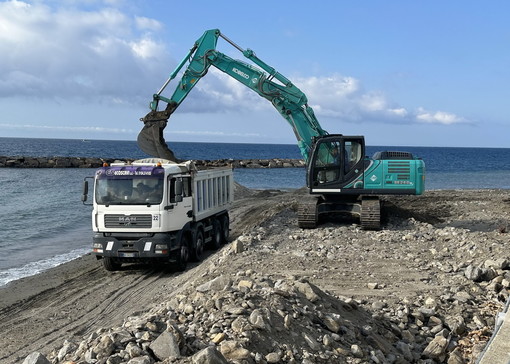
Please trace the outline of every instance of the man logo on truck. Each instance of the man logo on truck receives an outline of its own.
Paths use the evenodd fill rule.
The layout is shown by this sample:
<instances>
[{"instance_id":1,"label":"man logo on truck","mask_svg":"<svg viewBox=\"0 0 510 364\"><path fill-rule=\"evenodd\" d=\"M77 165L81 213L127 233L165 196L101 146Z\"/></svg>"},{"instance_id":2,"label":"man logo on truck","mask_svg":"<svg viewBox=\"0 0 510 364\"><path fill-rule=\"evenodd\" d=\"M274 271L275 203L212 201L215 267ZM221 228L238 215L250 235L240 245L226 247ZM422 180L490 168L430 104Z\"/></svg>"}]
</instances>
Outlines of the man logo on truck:
<instances>
[{"instance_id":1,"label":"man logo on truck","mask_svg":"<svg viewBox=\"0 0 510 364\"><path fill-rule=\"evenodd\" d=\"M119 224L123 224L125 226L130 226L132 222L133 223L136 223L136 217L131 217L127 216L121 217L123 216L119 217Z\"/></svg>"}]
</instances>

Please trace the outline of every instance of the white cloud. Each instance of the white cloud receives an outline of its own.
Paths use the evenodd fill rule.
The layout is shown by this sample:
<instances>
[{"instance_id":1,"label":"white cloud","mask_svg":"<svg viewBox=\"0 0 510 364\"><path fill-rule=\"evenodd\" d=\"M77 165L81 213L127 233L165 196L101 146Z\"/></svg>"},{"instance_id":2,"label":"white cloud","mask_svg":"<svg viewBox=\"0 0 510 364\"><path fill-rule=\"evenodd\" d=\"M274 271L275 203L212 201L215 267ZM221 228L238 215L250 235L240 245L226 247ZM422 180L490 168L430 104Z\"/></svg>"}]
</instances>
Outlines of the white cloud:
<instances>
[{"instance_id":1,"label":"white cloud","mask_svg":"<svg viewBox=\"0 0 510 364\"><path fill-rule=\"evenodd\" d=\"M159 21L145 17L141 17L137 16L135 18L136 25L138 29L144 30L157 31L162 30L163 26Z\"/></svg>"},{"instance_id":2,"label":"white cloud","mask_svg":"<svg viewBox=\"0 0 510 364\"><path fill-rule=\"evenodd\" d=\"M133 51L137 56L143 59L155 58L159 55L160 51L160 45L152 39L148 38L143 38L138 41L132 42L130 44Z\"/></svg>"},{"instance_id":3,"label":"white cloud","mask_svg":"<svg viewBox=\"0 0 510 364\"><path fill-rule=\"evenodd\" d=\"M210 67L206 75L196 84L186 100L179 106L179 112L211 113L240 112L257 112L261 110L268 110L272 108L271 104L244 85L220 71L214 67ZM179 77L178 75L168 86L163 95L170 96L177 86Z\"/></svg>"},{"instance_id":4,"label":"white cloud","mask_svg":"<svg viewBox=\"0 0 510 364\"><path fill-rule=\"evenodd\" d=\"M392 102L380 91L366 91L359 80L335 74L331 76L303 78L295 78L295 83L306 95L311 106L319 120L323 117L329 117L338 119L344 122L411 123L421 122L420 123L450 124L467 122L466 120L452 113L441 111L429 112L420 107L415 113ZM196 112L200 113L233 111L244 112L257 112L272 109L271 104L244 85L212 67L206 76L198 83L190 94L190 98L184 101L178 112ZM176 79L170 85L167 91L170 95L177 83Z\"/></svg>"},{"instance_id":5,"label":"white cloud","mask_svg":"<svg viewBox=\"0 0 510 364\"><path fill-rule=\"evenodd\" d=\"M13 129L24 129L32 131L54 131L77 132L89 132L105 134L105 133L124 134L133 134L135 131L131 129L121 128L109 128L97 126L65 126L47 125L25 124L14 124L0 123L0 128Z\"/></svg>"},{"instance_id":6,"label":"white cloud","mask_svg":"<svg viewBox=\"0 0 510 364\"><path fill-rule=\"evenodd\" d=\"M72 4L76 2L27 2L12 0L0 2L0 48L2 71L0 75L0 98L31 98L61 100L73 99L105 103L109 105L146 105L150 96L163 83L172 62L167 51L167 47L153 34L164 26L157 20L140 16L134 16L111 7L108 1L91 1L95 6L94 10L80 10L75 6L66 7L62 4ZM446 125L467 122L463 118L445 111L427 111L422 108L412 112L390 100L382 91L365 89L359 79L338 74L328 76L303 78L297 77L292 80L306 95L318 118L329 117L346 122L368 121L386 123L434 123ZM226 112L253 113L272 109L271 104L248 88L212 67L206 76L200 81L180 108L179 112L222 113ZM171 94L179 81L175 79L166 91ZM184 55L177 55L175 59L179 59Z\"/></svg>"},{"instance_id":7,"label":"white cloud","mask_svg":"<svg viewBox=\"0 0 510 364\"><path fill-rule=\"evenodd\" d=\"M177 130L171 132L172 134L189 135L209 136L213 136L218 137L218 136L227 137L259 137L262 135L258 133L237 133L233 132L211 131L193 131Z\"/></svg>"},{"instance_id":8,"label":"white cloud","mask_svg":"<svg viewBox=\"0 0 510 364\"><path fill-rule=\"evenodd\" d=\"M85 133L100 134L101 136L115 134L119 134L130 135L138 133L141 130L137 130L126 128L108 128L101 126L76 126L54 125L45 125L13 123L0 123L0 128L15 130L27 130L31 132L48 132L46 131L56 132L77 133L77 135L82 135ZM231 132L208 130L172 130L170 134L175 135L201 136L224 137L249 137L258 138L262 136L260 133L252 133L248 132L244 133L240 132Z\"/></svg>"},{"instance_id":9,"label":"white cloud","mask_svg":"<svg viewBox=\"0 0 510 364\"><path fill-rule=\"evenodd\" d=\"M449 125L449 124L464 123L469 121L452 113L441 111L429 112L420 107L416 112L412 112L403 107L392 102L380 91L366 91L359 80L338 75L333 76L318 78L316 77L297 79L296 83L308 96L310 103L318 117L323 116L339 118L343 121L350 122L357 122L365 120L372 122L391 123L409 123L422 122Z\"/></svg>"},{"instance_id":10,"label":"white cloud","mask_svg":"<svg viewBox=\"0 0 510 364\"><path fill-rule=\"evenodd\" d=\"M307 95L310 104L314 109L317 116L331 117L340 119L347 122L358 122L364 120L373 120L378 119L383 122L392 121L401 121L407 116L407 112L404 108L394 105L388 101L387 97L381 91L366 91L359 80L352 77L343 76L335 73L334 75L323 77L299 78L295 80L295 84L303 90Z\"/></svg>"},{"instance_id":11,"label":"white cloud","mask_svg":"<svg viewBox=\"0 0 510 364\"><path fill-rule=\"evenodd\" d=\"M390 114L394 114L394 115L402 117L406 117L408 115L408 111L404 108L401 107L392 109L391 108L387 110Z\"/></svg>"},{"instance_id":12,"label":"white cloud","mask_svg":"<svg viewBox=\"0 0 510 364\"><path fill-rule=\"evenodd\" d=\"M109 102L113 98L122 98L131 102L146 102L146 97L152 93L166 73L170 61L165 46L146 31L158 29L160 23L147 18L133 17L116 9L106 7L91 11L60 7L55 9L40 2L29 4L21 1L13 0L0 3L0 54L2 54L2 72L0 76L0 97L75 98Z\"/></svg>"},{"instance_id":13,"label":"white cloud","mask_svg":"<svg viewBox=\"0 0 510 364\"><path fill-rule=\"evenodd\" d=\"M431 123L448 125L460 123L465 123L466 121L465 119L454 114L442 111L437 111L433 112L427 111L420 107L417 112L416 117L417 121L425 123Z\"/></svg>"}]
</instances>

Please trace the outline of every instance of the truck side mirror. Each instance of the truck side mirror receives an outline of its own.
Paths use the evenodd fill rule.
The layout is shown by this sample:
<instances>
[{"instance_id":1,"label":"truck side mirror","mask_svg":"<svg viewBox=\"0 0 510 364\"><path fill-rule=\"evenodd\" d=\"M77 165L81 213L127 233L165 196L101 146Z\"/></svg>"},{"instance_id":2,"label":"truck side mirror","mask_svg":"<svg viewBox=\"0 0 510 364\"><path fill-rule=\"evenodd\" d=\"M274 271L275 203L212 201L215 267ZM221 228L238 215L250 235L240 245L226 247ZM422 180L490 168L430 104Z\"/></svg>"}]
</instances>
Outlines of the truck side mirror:
<instances>
[{"instance_id":1,"label":"truck side mirror","mask_svg":"<svg viewBox=\"0 0 510 364\"><path fill-rule=\"evenodd\" d=\"M88 179L92 180L94 178L92 177L86 177L84 178L83 189L83 193L81 199L84 205L92 205L92 203L86 203L88 200L89 187L89 183Z\"/></svg>"},{"instance_id":2,"label":"truck side mirror","mask_svg":"<svg viewBox=\"0 0 510 364\"><path fill-rule=\"evenodd\" d=\"M178 179L175 182L175 202L181 202L183 199L183 181Z\"/></svg>"},{"instance_id":3,"label":"truck side mirror","mask_svg":"<svg viewBox=\"0 0 510 364\"><path fill-rule=\"evenodd\" d=\"M87 201L88 197L88 181L85 180L83 184L83 194L81 199L84 204Z\"/></svg>"}]
</instances>

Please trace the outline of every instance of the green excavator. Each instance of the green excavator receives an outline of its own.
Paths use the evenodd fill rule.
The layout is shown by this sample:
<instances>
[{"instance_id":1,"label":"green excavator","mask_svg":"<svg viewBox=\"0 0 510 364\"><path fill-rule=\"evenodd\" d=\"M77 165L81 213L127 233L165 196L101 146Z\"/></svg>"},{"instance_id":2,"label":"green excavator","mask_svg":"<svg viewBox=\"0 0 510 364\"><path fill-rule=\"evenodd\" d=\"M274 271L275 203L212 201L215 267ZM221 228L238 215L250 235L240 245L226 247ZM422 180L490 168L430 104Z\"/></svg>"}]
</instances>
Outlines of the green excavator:
<instances>
[{"instance_id":1,"label":"green excavator","mask_svg":"<svg viewBox=\"0 0 510 364\"><path fill-rule=\"evenodd\" d=\"M421 159L408 152L394 151L377 152L372 158L365 156L365 142L363 136L347 136L340 134L328 134L320 125L308 103L306 95L288 79L256 56L251 49L244 50L216 29L207 30L200 37L153 98L150 104L151 111L142 119L144 126L138 137L138 145L146 153L152 156L176 161L176 157L165 141L163 131L171 115L183 101L200 79L205 76L210 66L215 67L243 84L270 102L290 125L296 137L298 146L306 164L306 183L309 193L298 206L298 225L303 228L314 228L319 224L321 217L336 214L348 214L359 218L361 226L366 229L380 229L380 195L421 195L424 191L425 164ZM216 49L217 42L220 37L241 52L253 65L227 56ZM161 94L169 84L179 73L185 67L171 96L166 97ZM167 103L162 110L158 110L161 103Z\"/></svg>"}]
</instances>

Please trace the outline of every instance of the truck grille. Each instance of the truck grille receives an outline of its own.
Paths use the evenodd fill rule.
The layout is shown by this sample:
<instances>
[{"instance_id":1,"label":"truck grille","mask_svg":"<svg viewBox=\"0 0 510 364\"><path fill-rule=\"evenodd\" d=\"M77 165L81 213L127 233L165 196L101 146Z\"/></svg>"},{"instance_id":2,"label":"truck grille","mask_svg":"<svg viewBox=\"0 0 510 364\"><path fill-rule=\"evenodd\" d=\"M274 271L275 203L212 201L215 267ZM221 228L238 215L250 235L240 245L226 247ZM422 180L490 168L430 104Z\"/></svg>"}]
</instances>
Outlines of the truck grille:
<instances>
[{"instance_id":1,"label":"truck grille","mask_svg":"<svg viewBox=\"0 0 510 364\"><path fill-rule=\"evenodd\" d=\"M410 178L410 164L409 162L401 161L396 162L392 161L388 161L388 171L389 173L393 173L397 175L397 180L409 180Z\"/></svg>"},{"instance_id":2,"label":"truck grille","mask_svg":"<svg viewBox=\"0 0 510 364\"><path fill-rule=\"evenodd\" d=\"M152 228L152 215L148 214L122 215L124 214L108 214L104 216L104 223L106 228Z\"/></svg>"}]
</instances>

